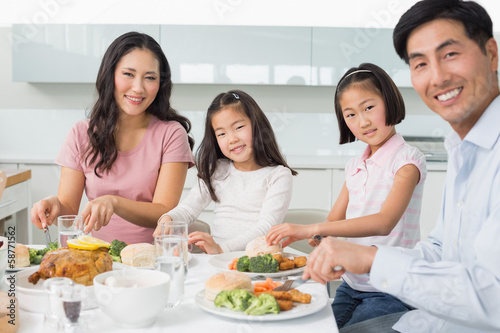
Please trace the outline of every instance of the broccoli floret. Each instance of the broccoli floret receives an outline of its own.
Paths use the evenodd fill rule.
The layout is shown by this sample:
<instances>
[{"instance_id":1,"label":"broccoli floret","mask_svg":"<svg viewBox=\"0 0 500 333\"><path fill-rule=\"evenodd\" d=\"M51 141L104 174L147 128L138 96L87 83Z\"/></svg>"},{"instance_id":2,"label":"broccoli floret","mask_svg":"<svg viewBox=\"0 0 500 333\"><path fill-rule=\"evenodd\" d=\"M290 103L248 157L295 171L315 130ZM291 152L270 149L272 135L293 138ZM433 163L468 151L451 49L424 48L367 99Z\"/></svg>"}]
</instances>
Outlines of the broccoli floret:
<instances>
[{"instance_id":1,"label":"broccoli floret","mask_svg":"<svg viewBox=\"0 0 500 333\"><path fill-rule=\"evenodd\" d=\"M51 241L48 245L48 249L51 251L53 250L57 250L58 248L58 242L56 241L52 242Z\"/></svg>"},{"instance_id":2,"label":"broccoli floret","mask_svg":"<svg viewBox=\"0 0 500 333\"><path fill-rule=\"evenodd\" d=\"M246 314L251 315L277 314L280 313L279 305L274 296L264 293L257 298L249 301L249 306L245 312Z\"/></svg>"},{"instance_id":3,"label":"broccoli floret","mask_svg":"<svg viewBox=\"0 0 500 333\"><path fill-rule=\"evenodd\" d=\"M234 306L233 310L238 311L245 311L249 306L249 300L257 297L244 289L237 289L230 292L231 294L231 299Z\"/></svg>"},{"instance_id":4,"label":"broccoli floret","mask_svg":"<svg viewBox=\"0 0 500 333\"><path fill-rule=\"evenodd\" d=\"M30 263L34 263L35 258L38 254L38 250L31 248L28 249L29 253Z\"/></svg>"},{"instance_id":5,"label":"broccoli floret","mask_svg":"<svg viewBox=\"0 0 500 333\"><path fill-rule=\"evenodd\" d=\"M121 262L121 254L120 256L121 251L128 245L124 242L116 239L111 242L110 250L109 248L109 253L114 261L117 262Z\"/></svg>"},{"instance_id":6,"label":"broccoli floret","mask_svg":"<svg viewBox=\"0 0 500 333\"><path fill-rule=\"evenodd\" d=\"M225 307L229 309L234 310L235 308L231 298L231 292L229 291L223 291L219 292L214 300L214 305L217 307Z\"/></svg>"},{"instance_id":7,"label":"broccoli floret","mask_svg":"<svg viewBox=\"0 0 500 333\"><path fill-rule=\"evenodd\" d=\"M43 256L44 255L38 255L34 256L32 264L37 265L39 265L41 263Z\"/></svg>"},{"instance_id":8,"label":"broccoli floret","mask_svg":"<svg viewBox=\"0 0 500 333\"><path fill-rule=\"evenodd\" d=\"M260 256L252 257L249 260L249 271L257 273L274 273L279 271L279 264L278 260L274 258L271 254L265 254Z\"/></svg>"},{"instance_id":9,"label":"broccoli floret","mask_svg":"<svg viewBox=\"0 0 500 333\"><path fill-rule=\"evenodd\" d=\"M249 270L249 257L245 255L246 256L243 256L238 259L236 267L238 271L243 272L248 272Z\"/></svg>"}]
</instances>

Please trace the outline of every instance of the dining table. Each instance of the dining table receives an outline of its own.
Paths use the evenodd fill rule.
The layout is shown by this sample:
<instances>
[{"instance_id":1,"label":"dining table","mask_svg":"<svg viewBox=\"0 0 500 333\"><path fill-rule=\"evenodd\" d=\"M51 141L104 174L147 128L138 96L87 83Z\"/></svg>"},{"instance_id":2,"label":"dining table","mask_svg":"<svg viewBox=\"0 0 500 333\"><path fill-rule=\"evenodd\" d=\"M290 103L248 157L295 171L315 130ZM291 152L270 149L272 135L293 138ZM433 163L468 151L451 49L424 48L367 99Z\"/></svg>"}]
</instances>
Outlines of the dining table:
<instances>
[{"instance_id":1,"label":"dining table","mask_svg":"<svg viewBox=\"0 0 500 333\"><path fill-rule=\"evenodd\" d=\"M314 295L320 295L326 302L320 309L308 315L282 320L271 321L261 320L264 316L248 316L248 319L235 319L205 311L196 301L196 295L202 291L206 280L211 276L222 270L209 262L212 255L202 254L193 254L188 264L188 272L186 277L184 294L181 304L174 308L164 308L152 326L132 329L121 327L98 308L82 311L82 316L85 320L83 332L204 332L215 332L219 333L232 332L248 333L283 332L289 333L320 332L334 333L338 332L327 289L325 285L310 280L300 286L300 291ZM44 328L44 314L28 312L21 309L19 313L19 333L32 333L47 332ZM287 251L297 254L302 254L294 249L286 248ZM137 304L139 308L148 304Z\"/></svg>"}]
</instances>

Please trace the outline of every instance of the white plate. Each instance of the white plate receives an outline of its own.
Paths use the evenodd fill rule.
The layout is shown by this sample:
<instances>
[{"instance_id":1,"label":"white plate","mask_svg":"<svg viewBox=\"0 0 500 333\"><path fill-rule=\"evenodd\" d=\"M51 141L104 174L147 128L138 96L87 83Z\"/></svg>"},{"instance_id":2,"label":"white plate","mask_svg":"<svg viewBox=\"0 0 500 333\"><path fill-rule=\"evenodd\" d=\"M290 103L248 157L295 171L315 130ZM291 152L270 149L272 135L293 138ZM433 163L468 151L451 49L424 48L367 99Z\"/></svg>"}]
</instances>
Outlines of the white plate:
<instances>
[{"instance_id":1,"label":"white plate","mask_svg":"<svg viewBox=\"0 0 500 333\"><path fill-rule=\"evenodd\" d=\"M48 306L48 300L47 293L43 286L44 280L40 279L36 285L28 282L28 277L38 270L38 266L36 267L31 267L15 273L16 277L15 279L16 283L16 290L19 301L20 308L26 311L40 313L44 313ZM97 303L93 295L93 286L88 286L89 293L89 297L86 298L83 305L84 310L97 307ZM128 266L117 262L113 262L113 270L125 269L135 269ZM9 274L5 274L4 279L11 277L14 273ZM7 286L11 283L7 281Z\"/></svg>"},{"instance_id":2,"label":"white plate","mask_svg":"<svg viewBox=\"0 0 500 333\"><path fill-rule=\"evenodd\" d=\"M237 251L233 252L223 253L218 255L214 255L209 259L208 263L214 267L220 270L229 271L228 266L234 258L239 258L246 255L246 251ZM263 273L243 272L251 277L262 275L268 277L276 277L287 276L296 274L300 273L304 271L305 267L301 267L288 270L279 271L275 273ZM291 258L298 256L293 254L284 252L282 256Z\"/></svg>"},{"instance_id":3,"label":"white plate","mask_svg":"<svg viewBox=\"0 0 500 333\"><path fill-rule=\"evenodd\" d=\"M40 265L31 265L27 267L21 267L9 268L9 266L7 266L6 272L16 272L25 270L36 267L36 268ZM47 247L46 245L24 245L27 246L29 248L31 248L39 250L43 249Z\"/></svg>"},{"instance_id":4,"label":"white plate","mask_svg":"<svg viewBox=\"0 0 500 333\"><path fill-rule=\"evenodd\" d=\"M297 318L312 314L322 309L328 304L329 300L326 295L319 295L311 294L312 298L310 304L294 303L295 307L290 310L281 312L278 314L270 314L255 316L245 314L244 312L234 311L223 307L221 308L216 307L213 302L205 298L205 290L202 290L196 294L195 301L202 309L213 314L225 317L250 321L277 321Z\"/></svg>"}]
</instances>

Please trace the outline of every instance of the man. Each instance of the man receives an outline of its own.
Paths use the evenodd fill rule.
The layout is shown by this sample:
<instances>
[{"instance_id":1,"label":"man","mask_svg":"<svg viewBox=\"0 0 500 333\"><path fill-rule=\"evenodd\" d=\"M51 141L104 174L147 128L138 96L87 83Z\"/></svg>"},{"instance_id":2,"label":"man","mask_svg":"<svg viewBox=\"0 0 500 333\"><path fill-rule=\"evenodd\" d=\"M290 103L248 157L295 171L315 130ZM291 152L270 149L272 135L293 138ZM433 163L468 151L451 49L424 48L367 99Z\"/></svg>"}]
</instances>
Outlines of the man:
<instances>
[{"instance_id":1,"label":"man","mask_svg":"<svg viewBox=\"0 0 500 333\"><path fill-rule=\"evenodd\" d=\"M394 31L394 43L397 53L409 64L413 86L427 106L451 124L453 131L445 140L449 158L442 208L435 228L427 240L419 242L413 250L391 247L366 247L327 237L310 255L304 276L323 283L338 278L345 270L356 274L370 273L370 283L379 290L393 295L417 309L401 314L376 318L347 327L345 331L387 331L397 321L393 329L403 332L475 332L500 331L500 213L500 103L497 73L498 63L497 43L493 38L491 19L485 10L475 2L458 0L424 0L417 3L402 16ZM342 272L332 270L336 266L343 266Z\"/></svg>"}]
</instances>

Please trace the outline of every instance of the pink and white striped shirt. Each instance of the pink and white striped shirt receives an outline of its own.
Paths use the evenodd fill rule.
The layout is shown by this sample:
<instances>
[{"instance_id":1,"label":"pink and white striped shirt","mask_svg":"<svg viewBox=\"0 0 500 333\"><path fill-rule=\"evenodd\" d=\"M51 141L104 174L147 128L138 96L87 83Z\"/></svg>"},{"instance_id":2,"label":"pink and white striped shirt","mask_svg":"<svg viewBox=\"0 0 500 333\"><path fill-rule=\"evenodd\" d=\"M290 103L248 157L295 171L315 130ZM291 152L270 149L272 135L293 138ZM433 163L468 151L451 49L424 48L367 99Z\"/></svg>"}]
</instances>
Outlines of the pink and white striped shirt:
<instances>
[{"instance_id":1,"label":"pink and white striped shirt","mask_svg":"<svg viewBox=\"0 0 500 333\"><path fill-rule=\"evenodd\" d=\"M369 158L368 157L371 151L368 145L361 156L351 159L346 166L346 186L349 193L349 201L346 213L346 219L350 219L373 214L379 212L392 187L395 175L400 168L408 164L414 164L420 172L420 179L414 191L409 204L401 218L389 235L385 236L376 236L357 238L348 238L350 242L367 246L376 245L396 246L408 248L412 248L420 239L420 227L419 223L424 181L427 175L425 157L421 151L407 144L400 134L395 134ZM377 291L368 282L369 278L368 274L358 275L350 273L345 273L342 278L354 289L364 291Z\"/></svg>"}]
</instances>

